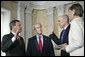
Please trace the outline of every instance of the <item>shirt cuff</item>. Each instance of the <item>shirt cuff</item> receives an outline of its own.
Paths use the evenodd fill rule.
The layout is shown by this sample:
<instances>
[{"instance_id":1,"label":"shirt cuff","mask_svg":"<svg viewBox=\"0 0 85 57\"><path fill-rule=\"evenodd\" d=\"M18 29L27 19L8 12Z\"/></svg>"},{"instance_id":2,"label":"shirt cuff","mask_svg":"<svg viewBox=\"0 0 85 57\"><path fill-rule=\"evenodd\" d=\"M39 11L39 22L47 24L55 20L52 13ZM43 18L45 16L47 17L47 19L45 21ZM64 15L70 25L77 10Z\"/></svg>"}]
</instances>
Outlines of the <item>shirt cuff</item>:
<instances>
[{"instance_id":1,"label":"shirt cuff","mask_svg":"<svg viewBox=\"0 0 85 57\"><path fill-rule=\"evenodd\" d=\"M68 44L66 47L66 52L69 53L68 48L69 50Z\"/></svg>"},{"instance_id":2,"label":"shirt cuff","mask_svg":"<svg viewBox=\"0 0 85 57\"><path fill-rule=\"evenodd\" d=\"M12 39L13 44L16 39L14 36Z\"/></svg>"}]
</instances>

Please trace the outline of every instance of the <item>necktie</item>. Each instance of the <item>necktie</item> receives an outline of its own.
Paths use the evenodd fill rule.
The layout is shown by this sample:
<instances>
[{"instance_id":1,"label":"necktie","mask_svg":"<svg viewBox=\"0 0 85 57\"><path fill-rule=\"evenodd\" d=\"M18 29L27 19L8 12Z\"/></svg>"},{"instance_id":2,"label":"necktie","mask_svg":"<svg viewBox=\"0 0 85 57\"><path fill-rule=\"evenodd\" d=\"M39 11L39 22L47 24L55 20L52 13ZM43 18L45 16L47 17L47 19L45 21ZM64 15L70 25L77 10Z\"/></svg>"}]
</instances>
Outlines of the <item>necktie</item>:
<instances>
[{"instance_id":1,"label":"necktie","mask_svg":"<svg viewBox=\"0 0 85 57\"><path fill-rule=\"evenodd\" d=\"M42 54L42 47L41 36L39 36L39 45L40 51Z\"/></svg>"},{"instance_id":2,"label":"necktie","mask_svg":"<svg viewBox=\"0 0 85 57\"><path fill-rule=\"evenodd\" d=\"M18 35L17 39L21 45L21 41L19 36Z\"/></svg>"},{"instance_id":3,"label":"necktie","mask_svg":"<svg viewBox=\"0 0 85 57\"><path fill-rule=\"evenodd\" d=\"M61 38L61 42L63 42L63 38L65 30L63 29Z\"/></svg>"}]
</instances>

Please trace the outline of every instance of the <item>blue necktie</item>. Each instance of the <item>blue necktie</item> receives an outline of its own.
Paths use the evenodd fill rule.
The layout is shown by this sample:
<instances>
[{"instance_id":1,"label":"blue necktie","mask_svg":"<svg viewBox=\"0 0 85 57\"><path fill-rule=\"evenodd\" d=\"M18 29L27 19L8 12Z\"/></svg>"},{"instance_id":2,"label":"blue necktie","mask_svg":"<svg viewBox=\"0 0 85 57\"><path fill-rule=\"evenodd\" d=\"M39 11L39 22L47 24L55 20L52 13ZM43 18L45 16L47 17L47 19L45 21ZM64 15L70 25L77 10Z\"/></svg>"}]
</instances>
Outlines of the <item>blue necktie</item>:
<instances>
[{"instance_id":1,"label":"blue necktie","mask_svg":"<svg viewBox=\"0 0 85 57\"><path fill-rule=\"evenodd\" d=\"M62 31L61 42L63 42L63 38L65 30L64 28Z\"/></svg>"}]
</instances>

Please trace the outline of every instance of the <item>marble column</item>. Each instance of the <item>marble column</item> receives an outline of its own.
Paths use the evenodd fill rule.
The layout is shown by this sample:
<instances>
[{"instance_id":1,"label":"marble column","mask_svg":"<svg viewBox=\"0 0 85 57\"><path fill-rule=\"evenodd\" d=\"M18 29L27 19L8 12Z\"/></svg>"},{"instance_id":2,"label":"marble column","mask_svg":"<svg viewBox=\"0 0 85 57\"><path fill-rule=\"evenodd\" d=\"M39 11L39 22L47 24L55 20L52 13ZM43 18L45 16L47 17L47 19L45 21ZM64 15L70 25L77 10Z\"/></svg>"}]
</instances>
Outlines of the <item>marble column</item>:
<instances>
[{"instance_id":1,"label":"marble column","mask_svg":"<svg viewBox=\"0 0 85 57\"><path fill-rule=\"evenodd\" d=\"M47 9L47 13L48 25L48 37L50 33L50 26L53 25L54 26L53 14L53 8L47 8L46 11Z\"/></svg>"},{"instance_id":2,"label":"marble column","mask_svg":"<svg viewBox=\"0 0 85 57\"><path fill-rule=\"evenodd\" d=\"M26 21L25 19L26 23L25 22L26 26L25 29L26 27L26 35L25 33L26 39L25 38L26 43L26 49L27 47L28 40L31 36L32 38L32 9L28 6L27 5L26 14Z\"/></svg>"},{"instance_id":3,"label":"marble column","mask_svg":"<svg viewBox=\"0 0 85 57\"><path fill-rule=\"evenodd\" d=\"M56 17L57 18L55 14L56 13L57 13L54 8L55 7L50 7L52 8L48 8L47 11L48 23L48 36L50 33L50 26L53 25L55 34L57 34L57 35L59 34L55 32L59 30L54 29L56 28L55 27L58 28L59 27L56 27L57 25L55 22L57 21ZM59 51L55 50L56 44L53 40L51 40L53 44L54 48L55 56L59 56L60 55Z\"/></svg>"},{"instance_id":4,"label":"marble column","mask_svg":"<svg viewBox=\"0 0 85 57\"><path fill-rule=\"evenodd\" d=\"M18 18L17 19L21 21L22 26L22 30L21 35L24 39L26 48L27 48L28 38L30 38L32 35L32 16L31 12L32 14L32 10L29 5L30 4L25 4L20 1L17 5L18 6L18 10L16 11L18 11L17 15L18 13Z\"/></svg>"}]
</instances>

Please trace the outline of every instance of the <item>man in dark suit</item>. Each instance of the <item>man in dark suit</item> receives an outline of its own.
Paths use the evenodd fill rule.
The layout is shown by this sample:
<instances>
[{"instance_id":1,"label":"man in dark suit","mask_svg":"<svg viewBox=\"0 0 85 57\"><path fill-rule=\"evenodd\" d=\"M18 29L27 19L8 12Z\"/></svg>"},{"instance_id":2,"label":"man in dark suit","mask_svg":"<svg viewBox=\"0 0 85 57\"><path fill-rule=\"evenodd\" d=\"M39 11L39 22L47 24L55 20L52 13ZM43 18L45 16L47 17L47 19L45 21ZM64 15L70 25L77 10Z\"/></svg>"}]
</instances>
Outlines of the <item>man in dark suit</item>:
<instances>
[{"instance_id":1,"label":"man in dark suit","mask_svg":"<svg viewBox=\"0 0 85 57\"><path fill-rule=\"evenodd\" d=\"M50 29L51 34L48 36L58 45L65 44L63 43L69 44L68 41L69 29L70 29L69 18L67 15L60 15L58 19L58 23L61 29L62 27L63 29L60 35L60 39L57 37L53 31L53 27L51 25L51 31ZM61 50L61 56L70 56L68 55L70 54L65 51Z\"/></svg>"},{"instance_id":2,"label":"man in dark suit","mask_svg":"<svg viewBox=\"0 0 85 57\"><path fill-rule=\"evenodd\" d=\"M15 20L11 21L9 25L10 25L10 30L12 31L8 34L4 35L2 40L1 47L2 51L6 53L6 56L25 56L25 46L23 38L22 37L21 38L19 34L22 30L21 24L19 20Z\"/></svg>"},{"instance_id":3,"label":"man in dark suit","mask_svg":"<svg viewBox=\"0 0 85 57\"><path fill-rule=\"evenodd\" d=\"M36 33L36 35L28 39L27 53L27 56L54 56L54 51L52 43L50 39L48 39L50 38L42 34L42 28L41 24L37 23L36 25L35 23L34 29Z\"/></svg>"}]
</instances>

